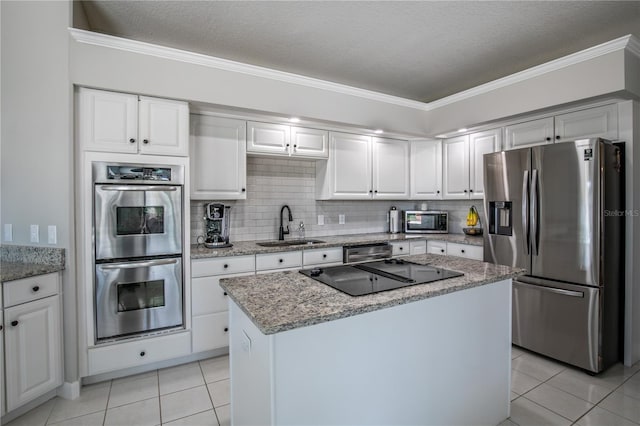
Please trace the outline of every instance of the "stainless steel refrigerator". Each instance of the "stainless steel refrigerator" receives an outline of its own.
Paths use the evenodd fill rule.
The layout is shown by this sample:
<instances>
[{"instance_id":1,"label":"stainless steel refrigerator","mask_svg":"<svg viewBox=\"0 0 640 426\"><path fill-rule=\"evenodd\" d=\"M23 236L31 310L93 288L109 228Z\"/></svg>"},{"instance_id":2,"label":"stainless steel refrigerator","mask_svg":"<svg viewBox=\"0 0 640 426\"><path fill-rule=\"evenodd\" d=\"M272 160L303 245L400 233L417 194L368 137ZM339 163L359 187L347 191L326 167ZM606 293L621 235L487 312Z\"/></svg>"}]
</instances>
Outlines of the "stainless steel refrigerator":
<instances>
[{"instance_id":1,"label":"stainless steel refrigerator","mask_svg":"<svg viewBox=\"0 0 640 426\"><path fill-rule=\"evenodd\" d=\"M513 301L512 332L514 344L592 372L599 372L621 359L624 259L624 208L623 147L600 139L584 139L575 141L488 154L484 155L485 218L488 229L484 239L484 261L525 268L528 273L513 280Z\"/></svg>"}]
</instances>

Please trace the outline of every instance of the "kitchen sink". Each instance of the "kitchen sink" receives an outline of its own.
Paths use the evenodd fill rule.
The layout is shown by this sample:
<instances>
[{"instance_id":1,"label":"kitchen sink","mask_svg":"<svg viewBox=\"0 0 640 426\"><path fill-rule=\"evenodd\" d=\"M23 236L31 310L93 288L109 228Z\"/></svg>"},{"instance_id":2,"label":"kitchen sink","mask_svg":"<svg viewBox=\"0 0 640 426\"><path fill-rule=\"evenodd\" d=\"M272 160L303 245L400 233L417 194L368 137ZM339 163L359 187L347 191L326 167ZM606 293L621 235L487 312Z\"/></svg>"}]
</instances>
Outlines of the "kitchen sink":
<instances>
[{"instance_id":1,"label":"kitchen sink","mask_svg":"<svg viewBox=\"0 0 640 426\"><path fill-rule=\"evenodd\" d=\"M280 247L308 245L312 245L320 243L324 243L324 241L315 239L296 239L298 240L274 241L261 242L255 243L259 246L266 247Z\"/></svg>"}]
</instances>

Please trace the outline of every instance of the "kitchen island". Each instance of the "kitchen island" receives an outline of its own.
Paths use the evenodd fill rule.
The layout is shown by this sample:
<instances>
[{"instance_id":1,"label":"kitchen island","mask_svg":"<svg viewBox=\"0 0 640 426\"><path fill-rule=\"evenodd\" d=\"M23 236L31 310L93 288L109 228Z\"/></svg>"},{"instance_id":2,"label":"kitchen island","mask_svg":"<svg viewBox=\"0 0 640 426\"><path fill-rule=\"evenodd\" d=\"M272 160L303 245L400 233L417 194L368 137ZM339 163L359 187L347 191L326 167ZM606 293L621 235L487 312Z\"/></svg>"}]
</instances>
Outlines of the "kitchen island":
<instances>
[{"instance_id":1,"label":"kitchen island","mask_svg":"<svg viewBox=\"0 0 640 426\"><path fill-rule=\"evenodd\" d=\"M294 271L224 279L220 283L230 297L230 338L232 424L498 424L509 416L511 316L511 278L524 271L466 259L427 254L407 257L410 261L462 272L464 276L358 297L352 297Z\"/></svg>"}]
</instances>

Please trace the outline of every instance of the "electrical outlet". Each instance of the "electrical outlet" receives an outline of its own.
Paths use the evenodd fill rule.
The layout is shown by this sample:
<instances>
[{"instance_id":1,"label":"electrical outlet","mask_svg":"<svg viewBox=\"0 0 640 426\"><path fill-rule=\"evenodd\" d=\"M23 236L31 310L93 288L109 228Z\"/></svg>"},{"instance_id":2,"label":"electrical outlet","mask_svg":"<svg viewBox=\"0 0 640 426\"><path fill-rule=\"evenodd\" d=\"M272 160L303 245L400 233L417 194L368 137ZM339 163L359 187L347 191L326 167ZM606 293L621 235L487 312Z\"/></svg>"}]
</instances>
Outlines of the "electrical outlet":
<instances>
[{"instance_id":1,"label":"electrical outlet","mask_svg":"<svg viewBox=\"0 0 640 426\"><path fill-rule=\"evenodd\" d=\"M57 227L54 225L49 225L48 228L48 244L57 244Z\"/></svg>"},{"instance_id":2,"label":"electrical outlet","mask_svg":"<svg viewBox=\"0 0 640 426\"><path fill-rule=\"evenodd\" d=\"M318 215L317 218L317 224L320 225L324 225L325 223L324 219L324 215Z\"/></svg>"},{"instance_id":3,"label":"electrical outlet","mask_svg":"<svg viewBox=\"0 0 640 426\"><path fill-rule=\"evenodd\" d=\"M4 241L9 242L13 241L13 231L12 224L5 224L4 227Z\"/></svg>"},{"instance_id":4,"label":"electrical outlet","mask_svg":"<svg viewBox=\"0 0 640 426\"><path fill-rule=\"evenodd\" d=\"M33 225L30 225L30 242L34 243L38 243L39 241L39 225L35 224L31 224Z\"/></svg>"},{"instance_id":5,"label":"electrical outlet","mask_svg":"<svg viewBox=\"0 0 640 426\"><path fill-rule=\"evenodd\" d=\"M343 214L339 214L339 224L343 225L344 223L345 225L345 215Z\"/></svg>"}]
</instances>

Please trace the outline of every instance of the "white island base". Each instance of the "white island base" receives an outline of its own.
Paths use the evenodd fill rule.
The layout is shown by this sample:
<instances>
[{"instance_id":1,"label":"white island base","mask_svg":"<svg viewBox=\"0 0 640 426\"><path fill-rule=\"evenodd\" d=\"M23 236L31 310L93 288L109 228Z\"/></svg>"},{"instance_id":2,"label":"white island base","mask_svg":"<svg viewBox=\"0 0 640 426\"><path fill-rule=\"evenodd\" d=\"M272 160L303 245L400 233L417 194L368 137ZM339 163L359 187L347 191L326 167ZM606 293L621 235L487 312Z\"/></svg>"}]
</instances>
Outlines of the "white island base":
<instances>
[{"instance_id":1,"label":"white island base","mask_svg":"<svg viewBox=\"0 0 640 426\"><path fill-rule=\"evenodd\" d=\"M511 331L511 279L384 309L269 335L263 334L234 302L230 302L231 423L236 425L497 425L509 416L510 399Z\"/></svg>"}]
</instances>

